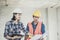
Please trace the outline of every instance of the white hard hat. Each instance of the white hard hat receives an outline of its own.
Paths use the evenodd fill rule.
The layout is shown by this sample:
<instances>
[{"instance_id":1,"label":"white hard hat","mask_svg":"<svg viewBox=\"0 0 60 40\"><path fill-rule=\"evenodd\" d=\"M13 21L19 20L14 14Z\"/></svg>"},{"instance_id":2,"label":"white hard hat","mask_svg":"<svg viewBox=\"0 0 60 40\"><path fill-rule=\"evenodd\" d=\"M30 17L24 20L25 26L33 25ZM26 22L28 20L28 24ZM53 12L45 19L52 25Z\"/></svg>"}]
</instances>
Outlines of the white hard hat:
<instances>
[{"instance_id":1,"label":"white hard hat","mask_svg":"<svg viewBox=\"0 0 60 40\"><path fill-rule=\"evenodd\" d=\"M19 8L17 8L13 10L13 13L22 13L21 9Z\"/></svg>"}]
</instances>

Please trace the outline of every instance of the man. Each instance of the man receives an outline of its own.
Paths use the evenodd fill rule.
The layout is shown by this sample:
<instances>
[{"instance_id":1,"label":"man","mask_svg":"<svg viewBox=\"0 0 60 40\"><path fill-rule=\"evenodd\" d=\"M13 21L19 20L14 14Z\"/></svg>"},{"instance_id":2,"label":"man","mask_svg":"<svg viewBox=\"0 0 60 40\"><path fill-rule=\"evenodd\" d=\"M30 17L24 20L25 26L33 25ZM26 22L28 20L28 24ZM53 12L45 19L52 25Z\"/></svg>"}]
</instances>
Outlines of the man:
<instances>
[{"instance_id":1,"label":"man","mask_svg":"<svg viewBox=\"0 0 60 40\"><path fill-rule=\"evenodd\" d=\"M39 35L41 36L43 40L46 40L45 31L45 26L42 21L39 21L40 15L40 14L39 10L37 10L33 13L32 18L33 16L33 21L28 23L27 26L27 28L26 29L29 36L28 38L27 36L27 40L30 40L32 36L37 35L41 34Z\"/></svg>"},{"instance_id":2,"label":"man","mask_svg":"<svg viewBox=\"0 0 60 40\"><path fill-rule=\"evenodd\" d=\"M5 24L5 28L4 37L8 40L21 40L22 35L24 35L25 31L24 33L25 29L22 22L20 22L20 20L22 13L20 9L18 8L17 8L13 11L13 15L12 19Z\"/></svg>"}]
</instances>

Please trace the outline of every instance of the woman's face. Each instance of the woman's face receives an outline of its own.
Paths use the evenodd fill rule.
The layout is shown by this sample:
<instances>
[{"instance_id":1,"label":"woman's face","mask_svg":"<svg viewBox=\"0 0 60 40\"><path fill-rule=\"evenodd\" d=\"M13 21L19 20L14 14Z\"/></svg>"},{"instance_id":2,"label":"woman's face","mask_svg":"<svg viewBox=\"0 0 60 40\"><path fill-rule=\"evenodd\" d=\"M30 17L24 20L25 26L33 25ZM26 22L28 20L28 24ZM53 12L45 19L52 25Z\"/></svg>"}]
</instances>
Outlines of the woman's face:
<instances>
[{"instance_id":1,"label":"woman's face","mask_svg":"<svg viewBox=\"0 0 60 40\"><path fill-rule=\"evenodd\" d=\"M21 16L22 15L18 13L18 14L15 15L16 19L19 20L20 20Z\"/></svg>"}]
</instances>

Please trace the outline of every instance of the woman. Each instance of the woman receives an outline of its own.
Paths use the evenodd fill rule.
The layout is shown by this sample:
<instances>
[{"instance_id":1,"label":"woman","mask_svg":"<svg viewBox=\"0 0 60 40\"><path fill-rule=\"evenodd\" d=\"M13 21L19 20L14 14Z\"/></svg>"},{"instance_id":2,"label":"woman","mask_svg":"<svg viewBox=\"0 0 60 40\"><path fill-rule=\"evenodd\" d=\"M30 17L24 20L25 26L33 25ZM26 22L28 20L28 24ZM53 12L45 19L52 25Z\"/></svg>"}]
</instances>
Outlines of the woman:
<instances>
[{"instance_id":1,"label":"woman","mask_svg":"<svg viewBox=\"0 0 60 40\"><path fill-rule=\"evenodd\" d=\"M4 37L9 40L21 40L22 35L21 32L24 34L25 32L24 33L25 29L22 22L20 22L21 15L22 13L20 9L15 9L13 12L13 16L10 22L9 20L5 25L5 28Z\"/></svg>"}]
</instances>

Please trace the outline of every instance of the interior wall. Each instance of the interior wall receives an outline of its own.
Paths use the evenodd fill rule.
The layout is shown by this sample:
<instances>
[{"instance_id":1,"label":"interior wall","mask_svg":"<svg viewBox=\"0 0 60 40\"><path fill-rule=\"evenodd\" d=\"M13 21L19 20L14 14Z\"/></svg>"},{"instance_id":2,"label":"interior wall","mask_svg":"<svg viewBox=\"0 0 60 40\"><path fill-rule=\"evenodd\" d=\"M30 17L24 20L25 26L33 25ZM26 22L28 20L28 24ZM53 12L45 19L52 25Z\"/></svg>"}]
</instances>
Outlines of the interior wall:
<instances>
[{"instance_id":1,"label":"interior wall","mask_svg":"<svg viewBox=\"0 0 60 40\"><path fill-rule=\"evenodd\" d=\"M57 40L57 17L56 8L48 8L48 27L49 33L48 31L49 35L49 40Z\"/></svg>"},{"instance_id":2,"label":"interior wall","mask_svg":"<svg viewBox=\"0 0 60 40\"><path fill-rule=\"evenodd\" d=\"M58 40L60 40L60 7L58 7L57 10L57 24L58 24L57 28L57 32Z\"/></svg>"}]
</instances>

